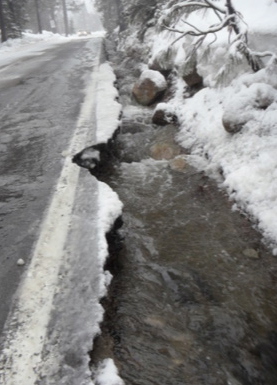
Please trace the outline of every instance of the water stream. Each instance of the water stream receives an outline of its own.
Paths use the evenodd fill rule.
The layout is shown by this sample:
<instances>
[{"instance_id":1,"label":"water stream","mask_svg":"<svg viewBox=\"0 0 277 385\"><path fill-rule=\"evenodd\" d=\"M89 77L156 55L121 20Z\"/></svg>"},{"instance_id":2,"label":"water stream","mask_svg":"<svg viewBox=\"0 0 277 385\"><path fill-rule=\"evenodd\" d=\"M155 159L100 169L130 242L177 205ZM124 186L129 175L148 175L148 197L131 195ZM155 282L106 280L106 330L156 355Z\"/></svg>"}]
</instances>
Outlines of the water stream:
<instances>
[{"instance_id":1,"label":"water stream","mask_svg":"<svg viewBox=\"0 0 277 385\"><path fill-rule=\"evenodd\" d=\"M123 117L123 125L116 142L119 157L119 161L113 172L102 177L118 194L124 205L121 247L116 247L107 266L114 276L108 297L103 302L107 312L102 327L102 334L96 341L91 363L95 364L104 358L112 356L126 385L277 385L277 310L276 303L277 261L262 243L260 235L253 228L247 217L240 213L232 211L232 204L224 192L219 190L215 182L189 165L183 152L174 141L177 127L171 126L160 128L152 126L148 109L130 107L125 110Z\"/></svg>"}]
</instances>

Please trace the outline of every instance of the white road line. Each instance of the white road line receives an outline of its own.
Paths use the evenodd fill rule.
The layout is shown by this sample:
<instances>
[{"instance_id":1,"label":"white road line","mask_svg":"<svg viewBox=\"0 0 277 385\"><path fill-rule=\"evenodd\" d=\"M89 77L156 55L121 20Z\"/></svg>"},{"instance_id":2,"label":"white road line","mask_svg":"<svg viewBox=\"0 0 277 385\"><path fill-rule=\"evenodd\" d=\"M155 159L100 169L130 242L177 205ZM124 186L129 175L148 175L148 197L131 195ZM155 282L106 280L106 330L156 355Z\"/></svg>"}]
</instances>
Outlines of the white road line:
<instances>
[{"instance_id":1,"label":"white road line","mask_svg":"<svg viewBox=\"0 0 277 385\"><path fill-rule=\"evenodd\" d=\"M78 182L80 168L71 163L71 156L67 156L50 206L43 223L40 235L33 254L28 270L18 291L13 311L5 326L5 336L4 347L0 363L0 383L7 385L34 385L38 379L36 369L41 360L41 355L47 330L53 299L57 285L60 266L63 264L65 242L70 224L76 189ZM95 103L97 76L98 65L97 65L86 90L86 96L82 106L76 129L67 152L71 155L83 149L86 145L88 130L91 130L92 113Z\"/></svg>"}]
</instances>

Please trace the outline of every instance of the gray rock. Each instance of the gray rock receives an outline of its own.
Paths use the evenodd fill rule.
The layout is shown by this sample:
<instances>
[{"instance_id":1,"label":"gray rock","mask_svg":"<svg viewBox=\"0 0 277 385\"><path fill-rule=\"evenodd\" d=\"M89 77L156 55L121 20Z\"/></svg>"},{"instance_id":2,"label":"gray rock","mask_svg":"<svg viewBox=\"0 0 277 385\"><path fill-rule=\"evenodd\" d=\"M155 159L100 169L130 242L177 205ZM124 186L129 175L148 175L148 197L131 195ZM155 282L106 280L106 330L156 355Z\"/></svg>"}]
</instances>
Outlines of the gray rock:
<instances>
[{"instance_id":1,"label":"gray rock","mask_svg":"<svg viewBox=\"0 0 277 385\"><path fill-rule=\"evenodd\" d=\"M156 160L170 160L174 158L180 154L180 150L179 146L167 143L168 142L161 142L153 145L150 149L150 157Z\"/></svg>"},{"instance_id":2,"label":"gray rock","mask_svg":"<svg viewBox=\"0 0 277 385\"><path fill-rule=\"evenodd\" d=\"M259 259L259 255L257 251L255 249L249 248L247 250L246 248L243 252L243 255L249 258L254 259Z\"/></svg>"},{"instance_id":3,"label":"gray rock","mask_svg":"<svg viewBox=\"0 0 277 385\"><path fill-rule=\"evenodd\" d=\"M183 78L186 83L189 87L192 87L197 85L201 85L203 84L203 80L202 76L201 76L197 73L197 69L195 68L194 68L191 73L184 75Z\"/></svg>"},{"instance_id":4,"label":"gray rock","mask_svg":"<svg viewBox=\"0 0 277 385\"><path fill-rule=\"evenodd\" d=\"M234 134L242 130L243 126L254 116L250 113L252 112L244 113L234 113L234 111L228 111L225 111L222 118L222 122L224 129L228 132L232 134Z\"/></svg>"},{"instance_id":5,"label":"gray rock","mask_svg":"<svg viewBox=\"0 0 277 385\"><path fill-rule=\"evenodd\" d=\"M177 118L174 114L170 113L163 109L156 109L154 112L152 119L152 122L155 124L163 126L169 124L177 122Z\"/></svg>"},{"instance_id":6,"label":"gray rock","mask_svg":"<svg viewBox=\"0 0 277 385\"><path fill-rule=\"evenodd\" d=\"M163 75L157 71L149 70L145 70L147 71L143 71L139 79L135 84L132 91L133 94L138 103L145 106L148 106L155 102L158 98L162 96L167 88L167 83Z\"/></svg>"}]
</instances>

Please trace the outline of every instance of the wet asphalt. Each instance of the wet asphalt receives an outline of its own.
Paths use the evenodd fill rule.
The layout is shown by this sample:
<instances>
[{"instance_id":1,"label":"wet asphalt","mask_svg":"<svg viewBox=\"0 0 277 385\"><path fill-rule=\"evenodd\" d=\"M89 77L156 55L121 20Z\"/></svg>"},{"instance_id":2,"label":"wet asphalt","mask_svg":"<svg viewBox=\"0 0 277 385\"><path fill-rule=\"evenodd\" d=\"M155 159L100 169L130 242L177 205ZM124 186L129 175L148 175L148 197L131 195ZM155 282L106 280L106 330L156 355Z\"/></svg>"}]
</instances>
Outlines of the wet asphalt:
<instances>
[{"instance_id":1,"label":"wet asphalt","mask_svg":"<svg viewBox=\"0 0 277 385\"><path fill-rule=\"evenodd\" d=\"M93 69L94 61L100 39L70 41L44 51L37 56L29 56L6 67L1 67L0 78L0 250L0 335L2 331L12 302L12 298L20 282L22 273L27 269L43 218L47 209L63 164L64 155L75 127L83 98L85 84ZM26 264L20 267L17 263L18 259L23 259Z\"/></svg>"}]
</instances>

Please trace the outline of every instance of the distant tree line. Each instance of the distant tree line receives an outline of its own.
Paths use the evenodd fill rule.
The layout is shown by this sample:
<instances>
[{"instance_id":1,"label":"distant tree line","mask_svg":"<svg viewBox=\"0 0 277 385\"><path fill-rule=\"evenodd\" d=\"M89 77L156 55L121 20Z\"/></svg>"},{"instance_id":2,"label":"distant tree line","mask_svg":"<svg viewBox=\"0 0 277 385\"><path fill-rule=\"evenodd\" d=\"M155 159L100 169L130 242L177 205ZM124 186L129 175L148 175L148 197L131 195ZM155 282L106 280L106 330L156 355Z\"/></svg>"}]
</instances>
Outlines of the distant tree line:
<instances>
[{"instance_id":1,"label":"distant tree line","mask_svg":"<svg viewBox=\"0 0 277 385\"><path fill-rule=\"evenodd\" d=\"M0 21L1 41L3 42L8 39L21 37L22 32L26 26L30 27L35 32L42 33L43 29L56 32L54 23L56 10L60 7L62 8L64 21L64 31L67 36L69 32L67 13L67 7L66 0L0 0ZM71 0L71 4L75 2Z\"/></svg>"},{"instance_id":2,"label":"distant tree line","mask_svg":"<svg viewBox=\"0 0 277 385\"><path fill-rule=\"evenodd\" d=\"M13 38L20 37L24 25L26 21L26 4L27 0L0 0L0 16L1 36L2 42L9 38Z\"/></svg>"}]
</instances>

